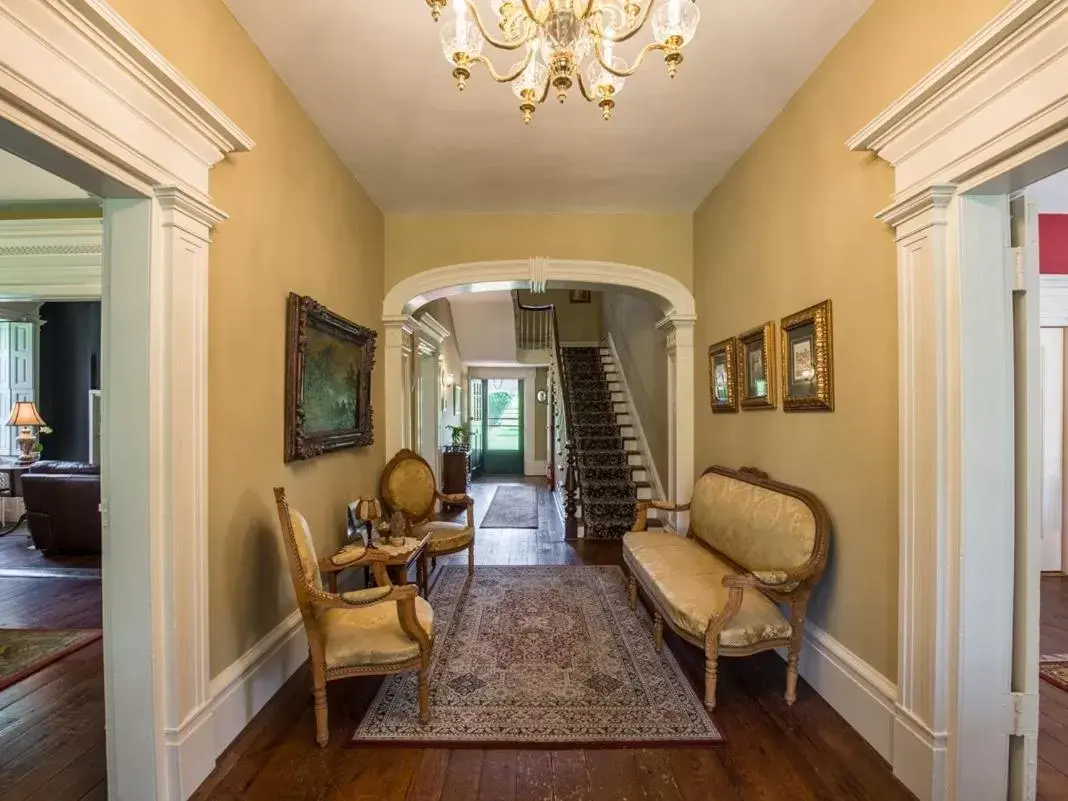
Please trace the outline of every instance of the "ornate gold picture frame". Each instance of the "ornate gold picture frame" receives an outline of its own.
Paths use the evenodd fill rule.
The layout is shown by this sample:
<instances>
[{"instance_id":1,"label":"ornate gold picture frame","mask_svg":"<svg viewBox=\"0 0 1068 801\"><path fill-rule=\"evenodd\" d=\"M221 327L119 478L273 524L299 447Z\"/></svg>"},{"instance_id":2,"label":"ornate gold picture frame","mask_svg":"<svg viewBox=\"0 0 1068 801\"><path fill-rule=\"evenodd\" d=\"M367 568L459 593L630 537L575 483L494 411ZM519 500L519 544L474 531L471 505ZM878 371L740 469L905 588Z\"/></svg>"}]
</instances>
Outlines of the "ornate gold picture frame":
<instances>
[{"instance_id":1,"label":"ornate gold picture frame","mask_svg":"<svg viewBox=\"0 0 1068 801\"><path fill-rule=\"evenodd\" d=\"M739 389L737 363L738 355L738 341L735 336L710 346L708 354L711 406L713 413L737 413L739 409Z\"/></svg>"},{"instance_id":2,"label":"ornate gold picture frame","mask_svg":"<svg viewBox=\"0 0 1068 801\"><path fill-rule=\"evenodd\" d=\"M832 304L829 299L784 318L781 322L782 336L783 405L786 412L818 411L834 411L834 382Z\"/></svg>"},{"instance_id":3,"label":"ornate gold picture frame","mask_svg":"<svg viewBox=\"0 0 1068 801\"><path fill-rule=\"evenodd\" d=\"M770 321L737 337L739 343L738 354L741 389L741 407L745 409L776 409L776 397L774 355L774 322Z\"/></svg>"}]
</instances>

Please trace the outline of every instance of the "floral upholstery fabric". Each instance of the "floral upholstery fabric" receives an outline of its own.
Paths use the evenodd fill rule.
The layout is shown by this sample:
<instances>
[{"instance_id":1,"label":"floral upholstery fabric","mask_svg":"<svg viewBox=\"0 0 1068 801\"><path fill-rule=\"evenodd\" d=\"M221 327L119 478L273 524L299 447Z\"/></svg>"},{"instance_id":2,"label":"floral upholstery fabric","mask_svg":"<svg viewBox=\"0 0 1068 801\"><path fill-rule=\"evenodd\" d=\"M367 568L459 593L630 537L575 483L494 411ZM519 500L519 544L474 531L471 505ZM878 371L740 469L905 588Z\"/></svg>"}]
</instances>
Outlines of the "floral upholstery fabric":
<instances>
[{"instance_id":1,"label":"floral upholstery fabric","mask_svg":"<svg viewBox=\"0 0 1068 801\"><path fill-rule=\"evenodd\" d=\"M320 632L324 641L325 661L328 669L362 666L375 666L392 664L417 658L420 653L418 644L400 626L397 602L386 602L363 608L331 608L324 610L319 619ZM430 604L420 597L415 597L416 614L420 627L430 635L433 631L434 614Z\"/></svg>"},{"instance_id":2,"label":"floral upholstery fabric","mask_svg":"<svg viewBox=\"0 0 1068 801\"><path fill-rule=\"evenodd\" d=\"M318 590L323 590L323 585L320 573L314 544L308 524L303 515L298 511L290 508L290 519L301 570L306 580L310 581Z\"/></svg>"},{"instance_id":3,"label":"floral upholstery fabric","mask_svg":"<svg viewBox=\"0 0 1068 801\"><path fill-rule=\"evenodd\" d=\"M427 533L431 533L431 541L427 547L430 554L439 553L463 547L473 541L475 531L464 523L458 523L442 521L429 521L414 527L414 533L421 538Z\"/></svg>"},{"instance_id":4,"label":"floral upholstery fabric","mask_svg":"<svg viewBox=\"0 0 1068 801\"><path fill-rule=\"evenodd\" d=\"M724 577L736 572L729 565L695 542L667 532L631 532L623 537L623 552L624 560L641 586L652 595L677 628L699 639L704 638L710 619L725 609L730 591L721 584ZM745 647L772 640L787 639L792 635L792 626L775 605L759 590L743 590L743 600L738 613L728 621L718 637L722 647Z\"/></svg>"},{"instance_id":5,"label":"floral upholstery fabric","mask_svg":"<svg viewBox=\"0 0 1068 801\"><path fill-rule=\"evenodd\" d=\"M816 537L816 520L808 506L799 499L720 474L708 473L701 477L695 485L691 506L691 526L693 533L715 549L751 572L786 570L803 566L813 554Z\"/></svg>"},{"instance_id":6,"label":"floral upholstery fabric","mask_svg":"<svg viewBox=\"0 0 1068 801\"><path fill-rule=\"evenodd\" d=\"M423 520L433 512L435 501L435 481L433 473L427 464L417 458L407 458L395 464L383 484L383 492L388 506L405 514L410 519Z\"/></svg>"}]
</instances>

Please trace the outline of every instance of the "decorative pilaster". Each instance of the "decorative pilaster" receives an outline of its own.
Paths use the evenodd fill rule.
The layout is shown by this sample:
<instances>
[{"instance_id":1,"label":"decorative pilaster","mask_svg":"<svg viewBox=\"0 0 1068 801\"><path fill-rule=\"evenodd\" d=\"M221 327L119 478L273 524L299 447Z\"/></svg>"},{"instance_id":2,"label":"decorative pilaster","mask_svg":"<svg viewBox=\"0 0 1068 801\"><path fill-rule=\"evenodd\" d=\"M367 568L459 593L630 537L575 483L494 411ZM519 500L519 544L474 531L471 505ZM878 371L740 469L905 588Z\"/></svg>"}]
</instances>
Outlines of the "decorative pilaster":
<instances>
[{"instance_id":1,"label":"decorative pilaster","mask_svg":"<svg viewBox=\"0 0 1068 801\"><path fill-rule=\"evenodd\" d=\"M657 329L663 331L666 337L666 346L668 382L668 424L670 435L668 492L671 500L678 505L690 503L694 482L695 461L694 448L694 330L696 316L673 312L657 323ZM689 525L689 512L674 513L676 531L685 532Z\"/></svg>"},{"instance_id":2,"label":"decorative pilaster","mask_svg":"<svg viewBox=\"0 0 1068 801\"><path fill-rule=\"evenodd\" d=\"M417 327L415 320L409 314L385 317L383 321L385 330L384 343L385 354L383 359L385 387L385 444L387 459L403 448L412 446L411 432L412 418L413 371L413 347L412 336Z\"/></svg>"},{"instance_id":3,"label":"decorative pilaster","mask_svg":"<svg viewBox=\"0 0 1068 801\"><path fill-rule=\"evenodd\" d=\"M900 468L899 535L899 624L897 717L892 750L895 774L923 801L945 797L947 734L951 712L949 675L952 640L949 624L951 612L948 562L957 543L956 522L940 502L951 475L957 470L956 437L956 399L949 389L955 384L950 373L959 355L946 350L957 324L953 279L948 264L946 235L955 188L940 185L909 198L881 214L880 219L895 228L898 251L899 343L899 460Z\"/></svg>"}]
</instances>

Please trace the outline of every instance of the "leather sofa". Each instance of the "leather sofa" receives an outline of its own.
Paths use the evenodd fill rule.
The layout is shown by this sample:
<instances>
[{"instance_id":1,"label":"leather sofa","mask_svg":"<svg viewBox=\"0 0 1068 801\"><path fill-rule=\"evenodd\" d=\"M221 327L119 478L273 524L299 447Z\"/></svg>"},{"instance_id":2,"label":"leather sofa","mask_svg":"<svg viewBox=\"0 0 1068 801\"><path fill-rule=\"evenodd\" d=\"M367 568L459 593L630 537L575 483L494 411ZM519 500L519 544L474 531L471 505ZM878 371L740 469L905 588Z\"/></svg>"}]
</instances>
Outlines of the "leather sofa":
<instances>
[{"instance_id":1,"label":"leather sofa","mask_svg":"<svg viewBox=\"0 0 1068 801\"><path fill-rule=\"evenodd\" d=\"M44 552L100 552L102 545L102 525L99 507L101 498L99 466L77 462L43 461L34 465L21 476L22 493L31 536L36 547Z\"/></svg>"}]
</instances>

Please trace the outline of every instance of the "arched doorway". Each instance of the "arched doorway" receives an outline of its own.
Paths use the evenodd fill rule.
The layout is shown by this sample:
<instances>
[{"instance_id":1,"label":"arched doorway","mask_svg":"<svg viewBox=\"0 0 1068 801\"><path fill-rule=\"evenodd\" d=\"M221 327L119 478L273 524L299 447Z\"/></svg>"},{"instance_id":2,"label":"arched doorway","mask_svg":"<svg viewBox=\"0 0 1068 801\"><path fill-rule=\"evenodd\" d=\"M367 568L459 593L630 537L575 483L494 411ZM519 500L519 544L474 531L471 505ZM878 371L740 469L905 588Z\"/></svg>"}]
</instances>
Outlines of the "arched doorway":
<instances>
[{"instance_id":1,"label":"arched doorway","mask_svg":"<svg viewBox=\"0 0 1068 801\"><path fill-rule=\"evenodd\" d=\"M387 454L409 445L405 422L409 389L405 381L412 359L410 337L416 327L411 315L417 308L439 298L466 293L530 288L540 291L550 285L555 288L615 287L642 291L658 298L664 316L656 326L664 333L668 383L669 470L666 490L672 501L688 504L694 481L694 405L695 373L693 330L696 319L694 297L688 288L676 279L654 270L619 263L533 258L521 260L475 262L435 268L407 277L388 290L382 306L385 332L384 366L386 386L383 416ZM688 525L688 516L680 513L674 523L683 531Z\"/></svg>"}]
</instances>

